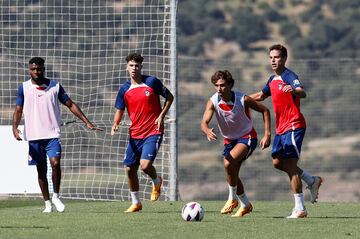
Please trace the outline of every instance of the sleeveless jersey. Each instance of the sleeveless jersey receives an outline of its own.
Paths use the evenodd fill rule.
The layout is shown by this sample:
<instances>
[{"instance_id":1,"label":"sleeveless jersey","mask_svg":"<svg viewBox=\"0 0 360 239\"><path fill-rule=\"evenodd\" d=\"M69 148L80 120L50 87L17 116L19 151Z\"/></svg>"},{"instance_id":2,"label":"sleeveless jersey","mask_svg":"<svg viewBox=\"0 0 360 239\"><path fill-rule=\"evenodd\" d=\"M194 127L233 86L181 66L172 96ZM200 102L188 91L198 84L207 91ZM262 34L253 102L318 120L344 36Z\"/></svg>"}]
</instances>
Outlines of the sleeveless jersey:
<instances>
[{"instance_id":1,"label":"sleeveless jersey","mask_svg":"<svg viewBox=\"0 0 360 239\"><path fill-rule=\"evenodd\" d=\"M61 87L61 102L65 102L70 99L57 81L51 79L48 86L45 88L32 84L31 79L23 83L19 88L16 104L22 106L23 106L23 111L25 124L24 129L24 140L34 140L56 138L60 138L60 133L61 115L59 103L59 92Z\"/></svg>"},{"instance_id":2,"label":"sleeveless jersey","mask_svg":"<svg viewBox=\"0 0 360 239\"><path fill-rule=\"evenodd\" d=\"M227 108L223 106L225 102L221 98L216 92L210 99L214 106L215 110L215 114L217 119L220 132L225 139L232 140L238 139L243 137L249 134L249 138L250 136L256 137L256 133L253 129L253 125L252 121L250 117L245 110L244 101L245 94L238 91L234 91L235 99L232 108Z\"/></svg>"}]
</instances>

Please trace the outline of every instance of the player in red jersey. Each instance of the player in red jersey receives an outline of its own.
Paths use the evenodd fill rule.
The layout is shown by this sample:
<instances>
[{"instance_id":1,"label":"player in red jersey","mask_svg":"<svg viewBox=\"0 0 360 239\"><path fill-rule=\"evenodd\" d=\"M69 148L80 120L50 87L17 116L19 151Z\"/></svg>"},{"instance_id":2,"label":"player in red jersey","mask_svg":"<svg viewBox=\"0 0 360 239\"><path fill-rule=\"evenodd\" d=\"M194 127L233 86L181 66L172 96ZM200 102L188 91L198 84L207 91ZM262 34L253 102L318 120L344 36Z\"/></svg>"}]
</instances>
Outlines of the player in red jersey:
<instances>
[{"instance_id":1,"label":"player in red jersey","mask_svg":"<svg viewBox=\"0 0 360 239\"><path fill-rule=\"evenodd\" d=\"M311 202L315 203L317 199L319 188L322 183L322 178L318 176L313 176L297 166L300 155L302 143L305 134L306 124L305 119L300 110L300 99L306 97L306 93L296 74L285 66L287 58L287 49L279 44L269 47L269 55L271 67L275 74L271 76L262 91L249 95L257 101L264 101L267 97L272 96L272 101L276 122L276 135L274 139L272 151L273 165L276 169L283 171L288 174L292 190L294 194L295 202L295 206L291 214L288 218L299 218L307 216L307 211L304 204L304 196L302 190L302 184L301 179L304 180L310 190Z\"/></svg>"},{"instance_id":2,"label":"player in red jersey","mask_svg":"<svg viewBox=\"0 0 360 239\"><path fill-rule=\"evenodd\" d=\"M139 182L137 172L139 167L152 179L153 187L151 198L152 202L158 200L161 191L162 179L157 173L153 163L162 141L164 129L164 118L170 107L174 98L171 92L164 86L160 80L153 76L142 75L141 73L143 58L140 54L132 53L126 57L127 65L127 70L131 79L121 86L118 93L115 104L116 111L114 117L113 125L111 131L113 136L118 129L126 107L131 123L129 131L130 137L124 161L126 168L132 201L132 205L124 212L136 212L142 210L142 205L139 198ZM166 99L162 108L160 101L160 95Z\"/></svg>"}]
</instances>

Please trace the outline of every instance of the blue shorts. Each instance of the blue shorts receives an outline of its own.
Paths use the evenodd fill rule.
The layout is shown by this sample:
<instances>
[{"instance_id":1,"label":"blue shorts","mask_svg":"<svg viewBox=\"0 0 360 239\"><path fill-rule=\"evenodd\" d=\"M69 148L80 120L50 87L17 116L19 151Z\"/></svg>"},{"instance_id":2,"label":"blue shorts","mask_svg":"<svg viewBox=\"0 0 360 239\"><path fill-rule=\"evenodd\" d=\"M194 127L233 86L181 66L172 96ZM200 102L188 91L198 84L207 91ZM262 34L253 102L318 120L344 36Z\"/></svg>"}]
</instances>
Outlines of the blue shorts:
<instances>
[{"instance_id":1,"label":"blue shorts","mask_svg":"<svg viewBox=\"0 0 360 239\"><path fill-rule=\"evenodd\" d=\"M157 134L159 135L153 135L143 139L136 139L130 138L127 148L125 158L123 163L127 166L135 166L140 164L140 159L151 160L149 161L154 161L161 144L163 136L162 134Z\"/></svg>"},{"instance_id":2,"label":"blue shorts","mask_svg":"<svg viewBox=\"0 0 360 239\"><path fill-rule=\"evenodd\" d=\"M231 143L227 144L224 145L224 147L223 156L228 157L226 156L230 155L230 151L238 144L241 143L246 145L247 147L248 145L248 153L245 158L246 159L250 156L257 146L257 138L239 138L239 139L231 141Z\"/></svg>"},{"instance_id":3,"label":"blue shorts","mask_svg":"<svg viewBox=\"0 0 360 239\"><path fill-rule=\"evenodd\" d=\"M61 158L61 143L59 139L57 138L51 138L53 139L49 139L33 140L28 142L29 144L29 157L28 164L31 165L35 165L46 164L47 162L47 157L51 158L55 157L57 158Z\"/></svg>"},{"instance_id":4,"label":"blue shorts","mask_svg":"<svg viewBox=\"0 0 360 239\"><path fill-rule=\"evenodd\" d=\"M299 159L300 157L302 142L305 135L305 131L307 131L303 128L299 128L301 129L297 129L288 131L281 135L276 134L273 142L272 151L272 157L275 158L285 159L288 158L294 158Z\"/></svg>"}]
</instances>

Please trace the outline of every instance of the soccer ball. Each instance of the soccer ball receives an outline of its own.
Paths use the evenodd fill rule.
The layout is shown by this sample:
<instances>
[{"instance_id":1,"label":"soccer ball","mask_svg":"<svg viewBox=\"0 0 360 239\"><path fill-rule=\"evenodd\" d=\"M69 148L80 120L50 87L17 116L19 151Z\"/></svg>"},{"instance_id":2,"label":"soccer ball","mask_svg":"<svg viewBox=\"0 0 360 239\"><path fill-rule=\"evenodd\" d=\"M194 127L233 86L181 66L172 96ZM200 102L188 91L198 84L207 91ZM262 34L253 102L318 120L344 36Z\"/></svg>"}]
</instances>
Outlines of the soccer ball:
<instances>
[{"instance_id":1,"label":"soccer ball","mask_svg":"<svg viewBox=\"0 0 360 239\"><path fill-rule=\"evenodd\" d=\"M204 209L199 203L195 202L190 202L186 204L185 204L182 209L182 218L186 221L200 221L203 219L205 211Z\"/></svg>"}]
</instances>

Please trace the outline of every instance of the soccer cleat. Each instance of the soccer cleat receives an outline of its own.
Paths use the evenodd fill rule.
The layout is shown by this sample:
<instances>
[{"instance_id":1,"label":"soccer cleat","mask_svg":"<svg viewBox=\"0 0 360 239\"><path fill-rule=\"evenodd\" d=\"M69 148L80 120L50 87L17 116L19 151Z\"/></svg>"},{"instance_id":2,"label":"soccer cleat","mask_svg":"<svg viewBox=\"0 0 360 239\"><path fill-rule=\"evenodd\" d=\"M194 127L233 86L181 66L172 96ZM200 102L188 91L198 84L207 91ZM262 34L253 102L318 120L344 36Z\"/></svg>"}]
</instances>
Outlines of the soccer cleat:
<instances>
[{"instance_id":1,"label":"soccer cleat","mask_svg":"<svg viewBox=\"0 0 360 239\"><path fill-rule=\"evenodd\" d=\"M63 204L59 198L52 198L52 202L55 206L58 212L64 212L65 208L65 205Z\"/></svg>"},{"instance_id":2,"label":"soccer cleat","mask_svg":"<svg viewBox=\"0 0 360 239\"><path fill-rule=\"evenodd\" d=\"M128 213L138 212L142 210L142 204L140 203L136 204L132 204L126 211L123 212Z\"/></svg>"},{"instance_id":3,"label":"soccer cleat","mask_svg":"<svg viewBox=\"0 0 360 239\"><path fill-rule=\"evenodd\" d=\"M51 213L52 211L52 206L50 205L46 205L44 211L43 209L43 213Z\"/></svg>"},{"instance_id":4,"label":"soccer cleat","mask_svg":"<svg viewBox=\"0 0 360 239\"><path fill-rule=\"evenodd\" d=\"M309 189L310 193L310 200L312 204L313 202L313 205L316 201L317 202L318 195L319 193L319 189L322 184L323 180L321 177L317 176L313 177L315 178L314 183L312 185L307 187Z\"/></svg>"},{"instance_id":5,"label":"soccer cleat","mask_svg":"<svg viewBox=\"0 0 360 239\"><path fill-rule=\"evenodd\" d=\"M242 217L251 212L252 212L253 208L251 202L248 206L244 207L245 208L240 207L237 212L233 215L231 216L234 217Z\"/></svg>"},{"instance_id":6,"label":"soccer cleat","mask_svg":"<svg viewBox=\"0 0 360 239\"><path fill-rule=\"evenodd\" d=\"M302 210L299 210L294 208L291 214L292 215L287 216L286 218L290 219L303 218L307 217L307 211L306 209Z\"/></svg>"},{"instance_id":7,"label":"soccer cleat","mask_svg":"<svg viewBox=\"0 0 360 239\"><path fill-rule=\"evenodd\" d=\"M238 204L238 200L234 199L234 200L229 199L231 200L228 200L224 206L221 210L221 214L225 214L232 213L233 210L237 207L239 203Z\"/></svg>"},{"instance_id":8,"label":"soccer cleat","mask_svg":"<svg viewBox=\"0 0 360 239\"><path fill-rule=\"evenodd\" d=\"M161 176L159 176L159 179L161 181L157 184L153 186L151 196L151 201L157 201L159 199L161 192L162 181L163 181Z\"/></svg>"}]
</instances>

